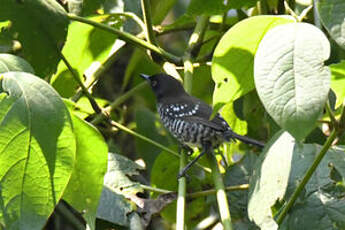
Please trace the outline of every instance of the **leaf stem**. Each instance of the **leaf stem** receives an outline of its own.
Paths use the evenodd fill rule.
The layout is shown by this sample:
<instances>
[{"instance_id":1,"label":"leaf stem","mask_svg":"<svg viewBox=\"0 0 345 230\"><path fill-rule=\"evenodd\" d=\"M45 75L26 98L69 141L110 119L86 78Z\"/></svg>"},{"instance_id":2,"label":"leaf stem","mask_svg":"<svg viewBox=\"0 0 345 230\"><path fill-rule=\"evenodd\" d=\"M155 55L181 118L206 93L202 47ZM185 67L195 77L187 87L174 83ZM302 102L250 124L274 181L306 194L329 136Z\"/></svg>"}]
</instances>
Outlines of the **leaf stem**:
<instances>
[{"instance_id":1,"label":"leaf stem","mask_svg":"<svg viewBox=\"0 0 345 230\"><path fill-rule=\"evenodd\" d=\"M287 1L285 0L284 1L284 6L288 13L293 17L294 17L297 22L299 22L299 17L290 7Z\"/></svg>"},{"instance_id":2,"label":"leaf stem","mask_svg":"<svg viewBox=\"0 0 345 230\"><path fill-rule=\"evenodd\" d=\"M217 162L215 157L213 154L207 153L208 160L211 167L212 174L214 183L215 184L216 194L219 211L223 226L224 230L233 230L232 225L230 213L228 203L227 197L225 191L225 187L223 181L222 176L219 170Z\"/></svg>"},{"instance_id":3,"label":"leaf stem","mask_svg":"<svg viewBox=\"0 0 345 230\"><path fill-rule=\"evenodd\" d=\"M334 141L337 136L337 132L334 128L333 130L317 156L310 167L307 171L302 180L299 184L289 200L286 205L285 205L277 218L277 224L280 225L283 221L288 212L293 205L303 189L311 177L328 150L331 146L333 141Z\"/></svg>"},{"instance_id":4,"label":"leaf stem","mask_svg":"<svg viewBox=\"0 0 345 230\"><path fill-rule=\"evenodd\" d=\"M121 39L138 47L140 47L151 50L152 51L169 61L174 63L178 65L182 63L182 59L150 43L138 38L135 36L126 32L121 31L101 23L96 22L88 19L71 14L67 14L67 17L71 20L77 21L83 23L88 24L103 30L107 31L116 35Z\"/></svg>"}]
</instances>

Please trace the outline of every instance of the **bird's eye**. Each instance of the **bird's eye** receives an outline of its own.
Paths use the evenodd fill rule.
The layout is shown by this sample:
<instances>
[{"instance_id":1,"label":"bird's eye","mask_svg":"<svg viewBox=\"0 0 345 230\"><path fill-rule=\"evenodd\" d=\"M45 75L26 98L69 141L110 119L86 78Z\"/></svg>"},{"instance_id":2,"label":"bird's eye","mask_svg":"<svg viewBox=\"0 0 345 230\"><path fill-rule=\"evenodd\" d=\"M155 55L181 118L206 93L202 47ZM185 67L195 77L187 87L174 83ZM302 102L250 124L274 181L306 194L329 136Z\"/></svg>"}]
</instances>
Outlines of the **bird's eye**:
<instances>
[{"instance_id":1,"label":"bird's eye","mask_svg":"<svg viewBox=\"0 0 345 230\"><path fill-rule=\"evenodd\" d=\"M157 80L156 82L155 80L151 82L152 87L155 87L157 84Z\"/></svg>"}]
</instances>

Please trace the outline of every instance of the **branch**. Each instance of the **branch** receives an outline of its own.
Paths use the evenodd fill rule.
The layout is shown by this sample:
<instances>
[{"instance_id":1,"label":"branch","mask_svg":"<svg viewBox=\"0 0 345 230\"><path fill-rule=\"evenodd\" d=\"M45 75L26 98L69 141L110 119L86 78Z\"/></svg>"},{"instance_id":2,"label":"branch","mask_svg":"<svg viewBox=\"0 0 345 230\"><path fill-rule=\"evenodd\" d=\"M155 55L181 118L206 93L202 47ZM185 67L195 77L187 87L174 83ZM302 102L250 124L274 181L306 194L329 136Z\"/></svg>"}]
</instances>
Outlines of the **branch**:
<instances>
[{"instance_id":1,"label":"branch","mask_svg":"<svg viewBox=\"0 0 345 230\"><path fill-rule=\"evenodd\" d=\"M148 49L154 52L158 55L165 59L178 65L182 63L182 59L150 43L140 39L133 35L126 32L121 31L111 27L104 24L93 21L86 18L81 17L71 14L67 14L67 17L71 20L77 21L83 23L88 24L103 30L107 31L116 35L121 39L138 47L142 47L143 48Z\"/></svg>"},{"instance_id":2,"label":"branch","mask_svg":"<svg viewBox=\"0 0 345 230\"><path fill-rule=\"evenodd\" d=\"M231 219L228 202L221 173L219 171L218 165L216 159L214 155L208 153L207 155L209 163L211 167L214 184L215 184L217 201L219 210L224 230L232 230L232 224Z\"/></svg>"},{"instance_id":3,"label":"branch","mask_svg":"<svg viewBox=\"0 0 345 230\"><path fill-rule=\"evenodd\" d=\"M152 44L157 45L157 43L153 29L152 19L151 14L151 9L150 0L141 0L141 4L144 20L146 27L146 29L144 30L146 34L146 38L148 42Z\"/></svg>"},{"instance_id":4,"label":"branch","mask_svg":"<svg viewBox=\"0 0 345 230\"><path fill-rule=\"evenodd\" d=\"M176 229L180 229L183 230L184 228L185 222L184 224L185 211L186 191L186 179L185 177L181 177L178 181L178 195L177 199L176 218ZM181 147L180 162L180 170L181 170L185 167L186 163L186 154Z\"/></svg>"}]
</instances>

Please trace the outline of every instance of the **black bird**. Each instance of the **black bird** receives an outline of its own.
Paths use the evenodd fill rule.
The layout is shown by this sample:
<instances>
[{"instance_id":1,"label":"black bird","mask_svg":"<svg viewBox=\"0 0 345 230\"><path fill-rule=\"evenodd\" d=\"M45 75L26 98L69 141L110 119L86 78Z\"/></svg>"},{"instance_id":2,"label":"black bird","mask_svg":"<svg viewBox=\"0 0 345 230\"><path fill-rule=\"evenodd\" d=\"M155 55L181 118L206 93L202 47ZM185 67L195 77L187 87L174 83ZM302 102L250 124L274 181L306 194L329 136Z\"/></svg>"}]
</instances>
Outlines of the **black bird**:
<instances>
[{"instance_id":1,"label":"black bird","mask_svg":"<svg viewBox=\"0 0 345 230\"><path fill-rule=\"evenodd\" d=\"M185 146L202 148L202 152L192 161L188 163L184 169L179 172L178 178L184 176L186 172L201 156L217 147L222 143L233 139L237 139L245 143L261 147L264 147L263 143L247 137L239 135L232 131L230 127L222 117L217 113L212 120L210 118L213 110L210 106L197 98L190 95L185 91L181 83L171 76L162 73L151 76L140 74L140 76L147 79L157 99L157 109L163 124L180 143Z\"/></svg>"}]
</instances>

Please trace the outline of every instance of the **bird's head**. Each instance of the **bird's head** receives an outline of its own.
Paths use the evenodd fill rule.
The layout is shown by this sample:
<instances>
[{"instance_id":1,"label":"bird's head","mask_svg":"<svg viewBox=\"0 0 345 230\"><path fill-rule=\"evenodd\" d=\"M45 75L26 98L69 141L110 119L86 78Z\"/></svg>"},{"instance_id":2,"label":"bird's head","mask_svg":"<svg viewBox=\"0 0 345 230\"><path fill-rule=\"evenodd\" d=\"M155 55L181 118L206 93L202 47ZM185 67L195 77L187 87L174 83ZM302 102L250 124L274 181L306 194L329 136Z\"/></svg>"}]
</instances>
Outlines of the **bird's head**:
<instances>
[{"instance_id":1,"label":"bird's head","mask_svg":"<svg viewBox=\"0 0 345 230\"><path fill-rule=\"evenodd\" d=\"M156 74L151 76L143 74L140 74L140 76L147 80L156 96L158 101L164 98L175 97L186 94L185 93L185 91L181 83L173 77L169 75L162 73L158 74Z\"/></svg>"}]
</instances>

